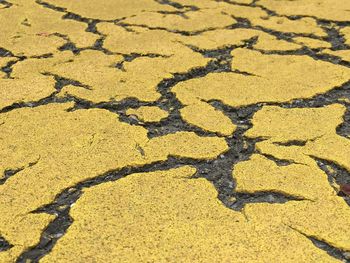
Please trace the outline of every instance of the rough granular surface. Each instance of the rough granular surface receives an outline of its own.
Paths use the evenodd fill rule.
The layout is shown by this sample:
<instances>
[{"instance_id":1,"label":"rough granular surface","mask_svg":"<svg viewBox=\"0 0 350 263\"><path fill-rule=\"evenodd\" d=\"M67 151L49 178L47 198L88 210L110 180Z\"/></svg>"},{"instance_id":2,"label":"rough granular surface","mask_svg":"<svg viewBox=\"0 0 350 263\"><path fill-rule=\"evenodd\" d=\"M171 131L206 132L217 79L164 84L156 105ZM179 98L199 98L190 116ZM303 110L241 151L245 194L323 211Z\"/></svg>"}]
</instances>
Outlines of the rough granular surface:
<instances>
[{"instance_id":1,"label":"rough granular surface","mask_svg":"<svg viewBox=\"0 0 350 263\"><path fill-rule=\"evenodd\" d=\"M106 0L0 0L0 185L0 263L48 262L242 262L271 263L350 262L350 0Z\"/></svg>"}]
</instances>

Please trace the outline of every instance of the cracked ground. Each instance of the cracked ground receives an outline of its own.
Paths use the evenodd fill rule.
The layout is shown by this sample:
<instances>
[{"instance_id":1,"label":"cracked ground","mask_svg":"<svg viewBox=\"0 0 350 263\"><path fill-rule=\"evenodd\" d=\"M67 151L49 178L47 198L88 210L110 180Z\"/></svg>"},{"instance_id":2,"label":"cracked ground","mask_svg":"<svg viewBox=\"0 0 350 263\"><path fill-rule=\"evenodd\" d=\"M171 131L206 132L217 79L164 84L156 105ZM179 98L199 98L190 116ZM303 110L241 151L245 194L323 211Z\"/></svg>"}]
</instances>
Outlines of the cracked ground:
<instances>
[{"instance_id":1,"label":"cracked ground","mask_svg":"<svg viewBox=\"0 0 350 263\"><path fill-rule=\"evenodd\" d=\"M258 262L307 262L350 262L350 0L116 0L0 0L0 262Z\"/></svg>"}]
</instances>

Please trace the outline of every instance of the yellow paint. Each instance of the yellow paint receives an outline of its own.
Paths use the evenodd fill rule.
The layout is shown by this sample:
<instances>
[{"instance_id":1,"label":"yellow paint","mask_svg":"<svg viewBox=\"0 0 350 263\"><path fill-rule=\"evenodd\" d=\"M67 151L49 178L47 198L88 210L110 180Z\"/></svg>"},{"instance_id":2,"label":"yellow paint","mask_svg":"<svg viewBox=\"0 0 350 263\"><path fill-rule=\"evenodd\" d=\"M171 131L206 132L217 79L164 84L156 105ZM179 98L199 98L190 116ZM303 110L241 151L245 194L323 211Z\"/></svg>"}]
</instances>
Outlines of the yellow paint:
<instances>
[{"instance_id":1,"label":"yellow paint","mask_svg":"<svg viewBox=\"0 0 350 263\"><path fill-rule=\"evenodd\" d=\"M67 9L68 11L79 14L84 17L99 19L104 20L112 20L119 19L127 17L146 11L175 11L176 9L168 5L163 5L159 4L155 1L145 0L132 0L126 2L122 0L102 0L98 2L91 0L78 1L62 0L48 0L48 2L54 5L63 7Z\"/></svg>"},{"instance_id":2,"label":"yellow paint","mask_svg":"<svg viewBox=\"0 0 350 263\"><path fill-rule=\"evenodd\" d=\"M227 47L235 45L243 45L245 41L255 37L259 38L254 46L255 48L268 51L275 50L295 50L301 47L300 45L278 39L272 35L259 30L240 28L231 30L225 29L209 31L205 32L201 34L187 37L180 40L182 42L191 45L195 46L201 49L215 49Z\"/></svg>"},{"instance_id":3,"label":"yellow paint","mask_svg":"<svg viewBox=\"0 0 350 263\"><path fill-rule=\"evenodd\" d=\"M292 0L294 1L286 0L260 0L257 2L267 8L275 11L281 15L301 15L319 17L317 18L339 21L349 21L349 11L348 13L349 2L346 0L321 0L323 1L315 0Z\"/></svg>"},{"instance_id":4,"label":"yellow paint","mask_svg":"<svg viewBox=\"0 0 350 263\"><path fill-rule=\"evenodd\" d=\"M248 204L244 210L245 214L249 220L259 220L263 225L265 220L272 225L274 221L278 221L300 233L317 238L326 242L345 251L350 251L350 243L349 236L350 232L347 226L350 224L350 212L349 207L342 198L336 198L325 196L321 196L319 200L315 201L293 201L283 204Z\"/></svg>"},{"instance_id":5,"label":"yellow paint","mask_svg":"<svg viewBox=\"0 0 350 263\"><path fill-rule=\"evenodd\" d=\"M15 247L7 251L0 253L2 257L6 255L15 258L23 250L38 242L40 234L52 217L44 214L29 214L34 210L53 201L54 197L63 190L79 182L125 166L137 166L153 162L166 160L168 156L174 156L198 159L212 159L228 149L227 145L224 139L213 137L200 137L190 132L181 132L151 139L147 139L147 130L142 127L129 125L118 121L117 115L102 109L79 110L72 112L66 111L73 106L72 102L63 104L51 104L35 108L25 108L9 112L0 115L0 145L2 145L0 152L0 174L9 169L26 168L7 180L5 184L0 185L0 234ZM28 168L29 163L35 164Z\"/></svg>"},{"instance_id":6,"label":"yellow paint","mask_svg":"<svg viewBox=\"0 0 350 263\"><path fill-rule=\"evenodd\" d=\"M263 153L270 154L281 159L291 159L299 163L308 164L314 162L310 157L312 156L332 161L349 170L350 170L349 155L350 143L347 138L340 136L336 133L336 128L342 123L346 108L340 104L334 104L322 108L288 109L272 106L265 107L254 115L253 122L253 127L244 134L249 137L262 137L269 140L265 142L259 142L257 146ZM305 146L281 146L275 144L277 143L283 143L296 140L306 142Z\"/></svg>"},{"instance_id":7,"label":"yellow paint","mask_svg":"<svg viewBox=\"0 0 350 263\"><path fill-rule=\"evenodd\" d=\"M334 51L329 49L325 50L324 49L323 53L331 55L336 56L342 59L342 60L350 62L350 50L338 50Z\"/></svg>"},{"instance_id":8,"label":"yellow paint","mask_svg":"<svg viewBox=\"0 0 350 263\"><path fill-rule=\"evenodd\" d=\"M122 27L118 26L108 23L99 23L96 28L102 33L107 35L107 36L104 42L104 47L114 52L126 54L132 53L145 54L158 54L168 56L174 55L178 51L180 52L187 49L185 47L174 41L177 40L177 36L175 36L169 32L160 30L149 30L141 28L132 28L133 32L128 31Z\"/></svg>"},{"instance_id":9,"label":"yellow paint","mask_svg":"<svg viewBox=\"0 0 350 263\"><path fill-rule=\"evenodd\" d=\"M84 189L81 198L73 205L70 215L75 219L67 232L41 261L50 262L283 262L340 262L312 243L306 236L310 236L350 253L350 209L313 158L325 159L350 171L350 140L335 131L344 122L345 106L338 104L315 108L286 108L265 105L312 97L340 86L350 79L350 68L301 55L278 55L268 51L295 51L305 46L350 62L349 50L332 50L325 31L318 25L315 18L343 21L349 20L349 0L258 0L255 7L247 6L252 0L219 1L207 0L176 0L183 8L152 0L108 0L94 1L48 0L44 2L61 7L61 11L40 5L40 0L11 0L9 8L0 7L0 48L9 50L14 56L0 58L0 67L4 67L8 62L18 60L12 67L11 77L0 71L0 109L16 104L28 103L24 107L0 113L0 233L13 247L0 253L0 263L16 262L20 254L36 245L45 229L56 216L43 213L31 213L37 209L52 202L59 193L81 182L124 168L157 165L174 156L185 163L213 161L216 170L217 158L228 158L222 154L230 150L224 136L231 137L240 123L240 115L234 124L225 113L212 107L209 102L215 100L236 108L261 102L261 109L255 113L251 121L253 126L244 134L245 138L257 140L254 153L246 160L235 163L232 174L238 193L274 192L301 199L280 204L258 203L246 204L242 212L231 210L219 201L215 187L205 179L194 178L196 168L184 165L170 170L127 175L125 178ZM180 116L185 122L218 135L200 136L193 132L179 131L149 139L147 128L120 121L118 113L98 108L72 110L74 102L61 102L69 96L95 103L135 99L155 105L126 109L127 116L135 115L142 122L150 122L160 126L169 113L157 106L165 88L174 93L181 103ZM179 73L188 73L215 61L190 46L205 50L232 47L232 72L216 71L172 84L170 80ZM350 40L349 26L330 25L338 29L348 45ZM54 98L46 105L30 107L31 103L55 94L60 103ZM81 50L75 53L58 49L70 41ZM56 85L54 75L74 81L63 87ZM90 19L100 19L96 26L98 34L87 31ZM287 41L273 36L272 31L288 33L292 37ZM254 29L238 27L239 18L247 19ZM70 11L86 20L81 23L64 15ZM104 50L93 47L97 39L102 37ZM5 178L5 170L21 170L9 178ZM256 43L247 48L244 42L256 37ZM289 160L289 165L279 165L275 159ZM272 17L260 4L278 13ZM304 16L299 19L287 18L296 15ZM349 103L341 97L342 104ZM284 145L296 141L296 145ZM248 148L246 139L243 148Z\"/></svg>"},{"instance_id":10,"label":"yellow paint","mask_svg":"<svg viewBox=\"0 0 350 263\"><path fill-rule=\"evenodd\" d=\"M45 97L53 91L52 77L44 76L39 73L46 72L77 81L90 87L89 89L71 85L64 88L61 92L60 96L67 94L79 97L94 102L121 100L128 97L133 97L143 101L155 101L161 96L157 91L157 85L165 78L171 78L173 72L185 72L191 68L197 66L204 66L209 60L185 47L186 53L168 58L160 57L153 58L145 57L140 57L129 63L124 64L125 71L118 70L114 65L122 61L121 55L106 55L99 51L89 50L83 51L78 55L74 55L69 52L62 52L58 55L52 58L40 60L26 60L15 65L14 68L13 77L18 78L24 78L27 84L33 76L37 76L42 80L44 87L40 86L34 88L49 92L44 95L40 94L40 97ZM3 86L4 92L11 89L6 86ZM16 90L15 96L23 96ZM10 84L14 82L4 80L6 85L6 81ZM27 95L33 96L36 93Z\"/></svg>"},{"instance_id":11,"label":"yellow paint","mask_svg":"<svg viewBox=\"0 0 350 263\"><path fill-rule=\"evenodd\" d=\"M220 111L215 109L215 108L204 102L199 103L186 106L180 110L181 116L185 121L189 123L199 127L207 131L214 132L223 135L227 136L231 135L235 131L236 127L229 118Z\"/></svg>"},{"instance_id":12,"label":"yellow paint","mask_svg":"<svg viewBox=\"0 0 350 263\"><path fill-rule=\"evenodd\" d=\"M317 61L307 56L267 55L262 54L259 52L241 48L235 49L231 52L233 57L232 68L252 74L251 76L233 73L211 73L201 78L197 78L182 82L176 85L172 90L183 104L193 104L200 100L206 100L215 99L220 100L229 105L234 106L239 106L252 104L260 102L283 102L298 98L309 98L319 93L325 92L346 82L350 76L350 71L348 68L317 60Z\"/></svg>"},{"instance_id":13,"label":"yellow paint","mask_svg":"<svg viewBox=\"0 0 350 263\"><path fill-rule=\"evenodd\" d=\"M124 23L132 25L146 25L153 28L165 28L169 30L188 31L198 31L206 29L220 28L234 24L237 21L229 16L222 14L221 10L211 9L204 9L199 11L187 12L185 18L176 14L164 14L152 12L144 12L138 15L123 20ZM214 15L215 19L209 19L207 18Z\"/></svg>"},{"instance_id":14,"label":"yellow paint","mask_svg":"<svg viewBox=\"0 0 350 263\"><path fill-rule=\"evenodd\" d=\"M7 49L16 55L35 56L57 52L57 48L65 44L66 40L53 34L57 33L67 36L78 47L83 47L92 46L99 36L85 31L87 24L67 19L61 19L63 14L47 8L45 8L31 0L27 1L12 1L13 5L12 8L0 9L0 24L3 25L1 32L0 47Z\"/></svg>"},{"instance_id":15,"label":"yellow paint","mask_svg":"<svg viewBox=\"0 0 350 263\"><path fill-rule=\"evenodd\" d=\"M342 28L340 31L340 33L344 36L345 40L345 43L348 45L350 45L350 27L344 27L346 28Z\"/></svg>"},{"instance_id":16,"label":"yellow paint","mask_svg":"<svg viewBox=\"0 0 350 263\"><path fill-rule=\"evenodd\" d=\"M164 110L160 109L159 107L153 106L143 106L136 109L131 108L126 111L126 114L129 115L134 115L140 120L144 122L158 122L162 120L163 119L168 117L168 113Z\"/></svg>"},{"instance_id":17,"label":"yellow paint","mask_svg":"<svg viewBox=\"0 0 350 263\"><path fill-rule=\"evenodd\" d=\"M195 173L195 169L186 166L175 169L149 173L133 174L125 178L84 190L84 194L72 209L71 214L74 219L73 223L66 234L58 242L51 253L43 258L42 262L68 262L77 260L88 262L163 262L272 262L277 259L283 262L340 262L317 248L304 236L284 224L282 216L287 216L282 212L274 215L271 221L264 215L272 213L259 213L258 218L246 218L242 213L233 211L225 207L218 201L216 192L212 185L204 179L189 179ZM270 210L279 212L279 207Z\"/></svg>"},{"instance_id":18,"label":"yellow paint","mask_svg":"<svg viewBox=\"0 0 350 263\"><path fill-rule=\"evenodd\" d=\"M293 20L283 17L269 16L267 12L262 9L258 7L257 8L245 6L235 5L231 5L220 2L222 11L231 15L235 17L244 18L248 19L252 25L274 30L275 31L295 33L306 34L313 34L319 36L328 36L317 24L315 19L311 18L302 18L297 20Z\"/></svg>"},{"instance_id":19,"label":"yellow paint","mask_svg":"<svg viewBox=\"0 0 350 263\"><path fill-rule=\"evenodd\" d=\"M307 47L312 48L310 49L327 48L331 48L331 44L328 42L321 40L311 38L307 37L296 37L292 39L295 41L295 42Z\"/></svg>"},{"instance_id":20,"label":"yellow paint","mask_svg":"<svg viewBox=\"0 0 350 263\"><path fill-rule=\"evenodd\" d=\"M272 141L277 142L285 142L293 140L298 140L302 141L309 140L313 140L322 136L335 134L335 128L343 122L343 116L345 112L345 107L339 104L335 104L319 108L297 108L289 109L276 106L266 106L255 114L253 118L253 127L245 133L246 136L253 137L257 137L259 136L267 138L271 138ZM275 125L271 125L272 122Z\"/></svg>"},{"instance_id":21,"label":"yellow paint","mask_svg":"<svg viewBox=\"0 0 350 263\"><path fill-rule=\"evenodd\" d=\"M311 200L316 200L324 198L324 196L337 196L333 189L329 184L327 179L327 175L318 168L316 164L310 165L306 165L302 163L297 163L284 166L278 166L277 164L261 155L255 154L250 157L250 160L238 163L234 168L233 175L237 183L237 192L247 192L251 193L268 191L280 193L299 198Z\"/></svg>"},{"instance_id":22,"label":"yellow paint","mask_svg":"<svg viewBox=\"0 0 350 263\"><path fill-rule=\"evenodd\" d=\"M27 102L36 101L48 96L55 91L54 86L55 82L52 77L44 77L39 75L33 74L28 74L28 78L18 79L0 79L0 109L11 105L15 103Z\"/></svg>"},{"instance_id":23,"label":"yellow paint","mask_svg":"<svg viewBox=\"0 0 350 263\"><path fill-rule=\"evenodd\" d=\"M327 35L317 24L316 20L312 18L304 18L297 20L291 20L287 18L283 17L270 17L264 16L266 17L261 17L252 19L253 23L260 26L278 31L284 32L288 32L304 34L313 34L317 36L325 36Z\"/></svg>"},{"instance_id":24,"label":"yellow paint","mask_svg":"<svg viewBox=\"0 0 350 263\"><path fill-rule=\"evenodd\" d=\"M270 220L278 220L305 235L315 237L345 251L350 251L349 233L350 213L348 206L341 197L337 196L327 179L327 175L321 171L313 157L329 160L349 170L349 154L350 144L349 140L337 134L335 129L343 122L342 118L345 112L345 107L339 104L318 108L297 108L291 109L272 106L265 106L255 114L252 121L253 127L245 133L245 136L253 138L262 138L266 140L257 143L257 150L264 154L270 155L276 158L291 160L292 164L285 166L278 166L274 162L256 154L247 161L237 164L234 169L233 174L237 181L237 191L246 192L273 191L307 199L311 202L304 201L290 202L284 204L248 204L244 210L248 219L260 218L263 222L262 213ZM282 144L294 141L304 142L305 145L286 146Z\"/></svg>"}]
</instances>

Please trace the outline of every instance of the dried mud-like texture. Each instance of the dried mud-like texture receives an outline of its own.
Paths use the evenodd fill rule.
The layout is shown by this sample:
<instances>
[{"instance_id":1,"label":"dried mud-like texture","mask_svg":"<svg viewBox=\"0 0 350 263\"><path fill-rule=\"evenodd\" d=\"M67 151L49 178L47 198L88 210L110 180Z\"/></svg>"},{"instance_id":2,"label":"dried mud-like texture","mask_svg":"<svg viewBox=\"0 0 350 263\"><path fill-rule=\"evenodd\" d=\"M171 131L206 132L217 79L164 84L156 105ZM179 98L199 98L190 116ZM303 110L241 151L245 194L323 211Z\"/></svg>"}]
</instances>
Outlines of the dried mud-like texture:
<instances>
[{"instance_id":1,"label":"dried mud-like texture","mask_svg":"<svg viewBox=\"0 0 350 263\"><path fill-rule=\"evenodd\" d=\"M0 101L0 262L325 262L350 262L350 198L343 190L350 182L350 12L350 3L345 0L219 0L155 0L127 1L9 0L0 3Z\"/></svg>"}]
</instances>

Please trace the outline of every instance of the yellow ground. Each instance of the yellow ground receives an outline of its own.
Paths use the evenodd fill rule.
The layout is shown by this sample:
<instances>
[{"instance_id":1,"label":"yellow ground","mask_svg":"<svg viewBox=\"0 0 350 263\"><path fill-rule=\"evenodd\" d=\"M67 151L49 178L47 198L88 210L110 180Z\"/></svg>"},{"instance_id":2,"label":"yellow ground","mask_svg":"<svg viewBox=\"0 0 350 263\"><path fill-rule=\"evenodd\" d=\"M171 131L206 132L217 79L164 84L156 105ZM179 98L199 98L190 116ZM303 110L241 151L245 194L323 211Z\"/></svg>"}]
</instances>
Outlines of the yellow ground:
<instances>
[{"instance_id":1,"label":"yellow ground","mask_svg":"<svg viewBox=\"0 0 350 263\"><path fill-rule=\"evenodd\" d=\"M78 0L7 0L0 3L0 262L279 262L350 262L350 197L341 191L350 181L350 2L346 0L238 0L234 1L192 0L159 1L149 0Z\"/></svg>"}]
</instances>

